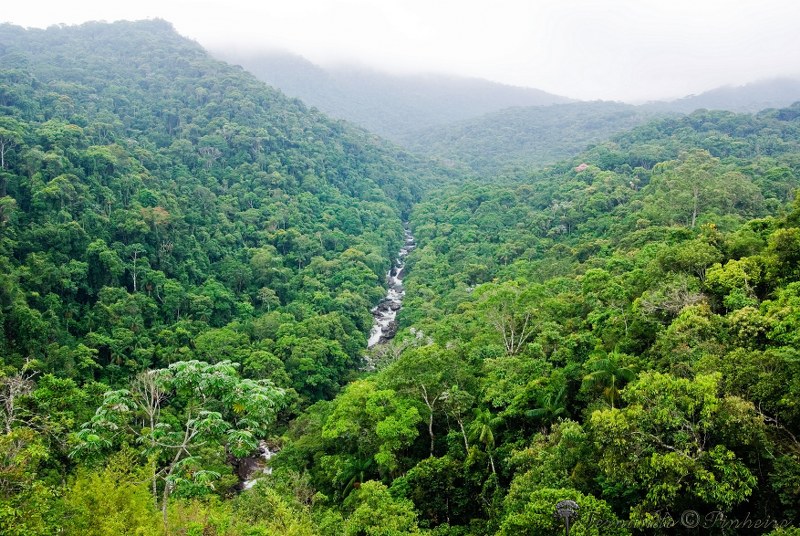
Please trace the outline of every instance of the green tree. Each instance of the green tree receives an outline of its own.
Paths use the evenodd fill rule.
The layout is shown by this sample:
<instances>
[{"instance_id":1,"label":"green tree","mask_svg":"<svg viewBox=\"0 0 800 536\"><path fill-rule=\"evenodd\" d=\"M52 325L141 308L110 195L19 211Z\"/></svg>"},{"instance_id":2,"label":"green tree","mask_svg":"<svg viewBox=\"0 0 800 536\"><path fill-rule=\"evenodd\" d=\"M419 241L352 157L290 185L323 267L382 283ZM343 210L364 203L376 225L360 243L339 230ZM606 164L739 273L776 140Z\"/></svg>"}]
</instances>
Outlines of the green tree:
<instances>
[{"instance_id":1,"label":"green tree","mask_svg":"<svg viewBox=\"0 0 800 536\"><path fill-rule=\"evenodd\" d=\"M537 328L537 314L536 301L538 288L531 286L519 281L508 281L501 284L485 284L475 291L481 300L481 307L489 323L501 336L507 355L511 356L519 353L531 337Z\"/></svg>"},{"instance_id":2,"label":"green tree","mask_svg":"<svg viewBox=\"0 0 800 536\"><path fill-rule=\"evenodd\" d=\"M418 409L389 389L377 389L374 382L360 380L350 384L336 400L334 409L325 422L322 432L322 437L338 459L328 459L334 472L333 480L345 488L351 478L353 465L360 467L360 463L369 464L367 460L374 459L379 469L393 475L401 468L399 453L410 445L419 433L417 426L421 419Z\"/></svg>"},{"instance_id":3,"label":"green tree","mask_svg":"<svg viewBox=\"0 0 800 536\"><path fill-rule=\"evenodd\" d=\"M546 389L540 391L536 399L536 407L525 412L526 416L540 423L546 428L553 424L556 420L568 416L567 395L567 385L565 379L559 374L552 378Z\"/></svg>"},{"instance_id":4,"label":"green tree","mask_svg":"<svg viewBox=\"0 0 800 536\"><path fill-rule=\"evenodd\" d=\"M570 534L576 535L607 536L623 536L631 534L624 524L619 520L606 502L591 495L585 495L573 489L555 489L547 488L531 489L519 482L512 482L512 487L505 501L505 514L498 535L504 536L519 535L535 535L560 536L564 532L563 521L555 515L555 505L561 500L574 500L579 506L580 518L573 521L570 527Z\"/></svg>"},{"instance_id":5,"label":"green tree","mask_svg":"<svg viewBox=\"0 0 800 536\"><path fill-rule=\"evenodd\" d=\"M0 175L4 170L8 169L8 157L11 151L22 142L24 131L24 125L14 118L5 116L0 118ZM0 197L6 196L5 185L5 181L0 184Z\"/></svg>"},{"instance_id":6,"label":"green tree","mask_svg":"<svg viewBox=\"0 0 800 536\"><path fill-rule=\"evenodd\" d=\"M199 452L206 444L215 444L227 449L236 456L244 456L256 449L258 439L266 434L283 402L284 391L273 386L269 380L240 379L236 369L237 365L227 361L211 364L195 361L173 363L168 368L144 372L138 376L129 389L105 392L103 403L94 416L77 434L80 442L74 451L75 455L89 454L110 446L116 435L123 431L133 436L143 447L141 454L155 460L152 477L152 490L155 495L158 479L162 480L161 507L166 529L168 500L174 490L192 482L209 483L219 476L201 468L195 469Z\"/></svg>"},{"instance_id":7,"label":"green tree","mask_svg":"<svg viewBox=\"0 0 800 536\"><path fill-rule=\"evenodd\" d=\"M464 463L447 455L442 457L429 457L421 461L403 476L394 481L391 491L395 497L399 495L412 500L421 519L431 526L437 526L446 523L453 525L467 524L474 513L470 509L471 487L465 479Z\"/></svg>"},{"instance_id":8,"label":"green tree","mask_svg":"<svg viewBox=\"0 0 800 536\"><path fill-rule=\"evenodd\" d=\"M471 380L466 363L459 359L454 351L441 348L435 345L429 345L424 347L409 349L383 373L390 379L390 384L403 393L420 401L420 411L422 415L427 414L427 427L430 441L429 448L430 456L434 455L435 442L434 419L437 413L444 414L453 396L459 396L458 391L467 387ZM462 412L469 408L461 408Z\"/></svg>"},{"instance_id":9,"label":"green tree","mask_svg":"<svg viewBox=\"0 0 800 536\"><path fill-rule=\"evenodd\" d=\"M344 526L344 534L348 536L398 536L412 534L419 534L416 517L413 504L410 500L393 498L388 489L381 482L370 481L365 483L345 501L344 506L349 513Z\"/></svg>"},{"instance_id":10,"label":"green tree","mask_svg":"<svg viewBox=\"0 0 800 536\"><path fill-rule=\"evenodd\" d=\"M494 461L493 452L496 446L495 437L493 429L501 423L501 419L496 417L487 409L477 408L473 419L469 427L470 432L469 435L470 439L479 443L483 446L488 455L491 469L493 474L497 473Z\"/></svg>"},{"instance_id":11,"label":"green tree","mask_svg":"<svg viewBox=\"0 0 800 536\"><path fill-rule=\"evenodd\" d=\"M591 417L591 431L600 454L600 466L609 486L620 485L629 493L636 492L631 515L642 522L660 510L677 511L682 505L703 503L723 511L728 511L751 496L758 481L738 454L731 447L743 445L758 449L764 433L763 423L750 403L734 397L720 397L718 393L719 375L697 376L694 380L678 379L659 373L647 372L621 392L626 408L595 411Z\"/></svg>"},{"instance_id":12,"label":"green tree","mask_svg":"<svg viewBox=\"0 0 800 536\"><path fill-rule=\"evenodd\" d=\"M630 357L615 352L590 360L584 366L589 371L583 378L583 385L591 390L600 389L603 395L608 401L613 410L615 406L615 400L618 400L620 389L635 377L635 369L625 363L630 361Z\"/></svg>"},{"instance_id":13,"label":"green tree","mask_svg":"<svg viewBox=\"0 0 800 536\"><path fill-rule=\"evenodd\" d=\"M712 211L726 212L732 211L750 215L761 202L761 195L757 188L740 172L727 170L721 165L719 160L703 150L692 150L681 154L679 160L660 164L655 167L648 190L653 193L656 210L653 215L660 219L667 218L669 223L679 222L691 228L695 228L700 217Z\"/></svg>"},{"instance_id":14,"label":"green tree","mask_svg":"<svg viewBox=\"0 0 800 536\"><path fill-rule=\"evenodd\" d=\"M136 454L131 451L122 451L115 454L97 471L82 469L66 489L64 495L64 505L66 512L63 522L66 534L80 534L90 536L112 536L119 535L142 536L155 536L163 534L163 529L159 523L159 513L154 504L147 485L149 468L136 465Z\"/></svg>"}]
</instances>

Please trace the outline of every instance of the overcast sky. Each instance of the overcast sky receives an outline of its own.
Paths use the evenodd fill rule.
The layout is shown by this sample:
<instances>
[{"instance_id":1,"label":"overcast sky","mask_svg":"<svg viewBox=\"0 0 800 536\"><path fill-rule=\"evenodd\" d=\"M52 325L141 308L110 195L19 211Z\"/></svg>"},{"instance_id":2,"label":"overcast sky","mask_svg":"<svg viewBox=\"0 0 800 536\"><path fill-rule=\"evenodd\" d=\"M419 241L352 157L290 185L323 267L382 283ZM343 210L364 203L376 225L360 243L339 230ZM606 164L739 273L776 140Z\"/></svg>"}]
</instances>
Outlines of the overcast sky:
<instances>
[{"instance_id":1,"label":"overcast sky","mask_svg":"<svg viewBox=\"0 0 800 536\"><path fill-rule=\"evenodd\" d=\"M726 84L737 84L777 76L800 76L800 1L796 0L350 0L154 0L117 1L60 0L54 1L4 1L0 20L31 27L99 20L163 18L173 23L178 31L208 47L279 48L300 54L317 63L354 62L393 72L440 72L480 77L511 84L534 87L575 98L637 101L682 96Z\"/></svg>"}]
</instances>

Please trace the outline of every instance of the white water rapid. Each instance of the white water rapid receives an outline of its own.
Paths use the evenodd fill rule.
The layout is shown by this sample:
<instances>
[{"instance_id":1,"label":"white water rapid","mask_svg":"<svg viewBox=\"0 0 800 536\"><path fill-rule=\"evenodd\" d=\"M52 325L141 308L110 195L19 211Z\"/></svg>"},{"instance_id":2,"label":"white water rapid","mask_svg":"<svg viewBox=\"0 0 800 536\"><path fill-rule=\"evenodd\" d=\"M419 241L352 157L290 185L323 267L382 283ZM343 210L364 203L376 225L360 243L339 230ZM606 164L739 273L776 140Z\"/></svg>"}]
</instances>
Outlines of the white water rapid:
<instances>
[{"instance_id":1,"label":"white water rapid","mask_svg":"<svg viewBox=\"0 0 800 536\"><path fill-rule=\"evenodd\" d=\"M367 343L368 348L391 340L397 332L396 316L402 305L403 298L405 294L403 283L406 256L416 247L415 240L409 229L405 228L405 243L399 251L394 263L387 275L387 285L388 289L386 297L375 307L371 311L375 320Z\"/></svg>"}]
</instances>

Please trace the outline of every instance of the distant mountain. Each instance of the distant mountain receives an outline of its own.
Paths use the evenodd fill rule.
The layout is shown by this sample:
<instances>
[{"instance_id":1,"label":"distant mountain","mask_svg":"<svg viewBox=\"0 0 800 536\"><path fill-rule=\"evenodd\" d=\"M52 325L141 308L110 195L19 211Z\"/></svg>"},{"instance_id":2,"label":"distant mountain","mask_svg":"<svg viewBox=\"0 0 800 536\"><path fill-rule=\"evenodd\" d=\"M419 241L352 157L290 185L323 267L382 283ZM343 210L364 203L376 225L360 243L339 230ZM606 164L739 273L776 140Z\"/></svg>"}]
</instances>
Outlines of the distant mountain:
<instances>
[{"instance_id":1,"label":"distant mountain","mask_svg":"<svg viewBox=\"0 0 800 536\"><path fill-rule=\"evenodd\" d=\"M697 109L724 110L736 112L754 112L769 108L780 108L788 106L800 100L800 79L784 78L779 78L750 83L742 86L727 86L718 88L696 95L692 95L669 102L658 102L648 103L643 107L656 110L689 113Z\"/></svg>"},{"instance_id":2,"label":"distant mountain","mask_svg":"<svg viewBox=\"0 0 800 536\"><path fill-rule=\"evenodd\" d=\"M362 67L322 68L299 56L283 52L274 52L245 54L228 51L211 51L220 59L240 65L263 81L280 89L289 96L298 98L334 117L348 120L388 139L403 143L419 131L516 106L537 106L570 102L570 99L535 89L510 86L479 79L435 74L423 75L393 75Z\"/></svg>"},{"instance_id":3,"label":"distant mountain","mask_svg":"<svg viewBox=\"0 0 800 536\"><path fill-rule=\"evenodd\" d=\"M755 112L769 108L783 108L800 100L800 80L787 78L756 82L739 87L727 86L668 102L654 102L639 106L609 102L575 102L548 106L516 107L489 113L482 116L418 131L406 139L405 146L416 152L448 161L464 163L481 174L494 174L515 168L546 165L576 155L588 145L598 143L649 120L658 114L687 114L699 109L719 110L733 112Z\"/></svg>"},{"instance_id":4,"label":"distant mountain","mask_svg":"<svg viewBox=\"0 0 800 536\"><path fill-rule=\"evenodd\" d=\"M435 74L423 75L392 75L364 67L323 68L299 56L284 52L239 53L230 51L211 52L221 59L240 65L263 81L335 117L348 120L420 154L435 158L460 170L464 164L482 175L495 174L517 168L546 165L577 154L587 147L640 124L660 114L682 114L701 109L753 112L768 108L781 108L800 100L800 80L787 78L756 82L742 86L727 86L672 101L651 102L640 106L604 101L580 102L535 89L509 86L484 80Z\"/></svg>"},{"instance_id":5,"label":"distant mountain","mask_svg":"<svg viewBox=\"0 0 800 536\"><path fill-rule=\"evenodd\" d=\"M595 101L528 107L510 108L471 119L430 129L419 133L407 144L412 151L446 160L462 162L481 174L492 174L515 167L527 168L549 164L578 154L589 145L603 141L614 135L644 123L660 112L617 102Z\"/></svg>"}]
</instances>

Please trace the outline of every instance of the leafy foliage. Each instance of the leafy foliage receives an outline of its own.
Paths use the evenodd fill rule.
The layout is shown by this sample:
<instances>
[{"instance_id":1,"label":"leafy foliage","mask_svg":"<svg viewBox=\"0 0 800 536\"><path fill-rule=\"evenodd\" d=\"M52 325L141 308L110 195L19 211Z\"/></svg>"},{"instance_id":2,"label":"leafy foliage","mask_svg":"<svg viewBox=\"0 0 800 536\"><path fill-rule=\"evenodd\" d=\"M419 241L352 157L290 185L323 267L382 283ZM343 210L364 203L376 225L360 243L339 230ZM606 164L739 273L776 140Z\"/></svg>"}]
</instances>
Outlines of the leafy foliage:
<instances>
[{"instance_id":1,"label":"leafy foliage","mask_svg":"<svg viewBox=\"0 0 800 536\"><path fill-rule=\"evenodd\" d=\"M652 121L550 168L516 173L500 183L435 186L446 177L416 159L268 89L241 71L214 61L159 21L30 31L0 26L0 187L0 531L11 534L115 534L557 534L563 527L553 515L555 501L576 500L584 513L572 527L579 534L641 533L687 509L741 519L754 513L796 525L800 515L800 367L800 202L794 195L800 174L800 111L797 106L747 116L707 111ZM367 372L360 366L375 304L392 254L402 241L405 216L420 246L409 255L400 333ZM242 490L239 470L269 447L269 466L250 490Z\"/></svg>"}]
</instances>

